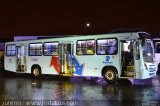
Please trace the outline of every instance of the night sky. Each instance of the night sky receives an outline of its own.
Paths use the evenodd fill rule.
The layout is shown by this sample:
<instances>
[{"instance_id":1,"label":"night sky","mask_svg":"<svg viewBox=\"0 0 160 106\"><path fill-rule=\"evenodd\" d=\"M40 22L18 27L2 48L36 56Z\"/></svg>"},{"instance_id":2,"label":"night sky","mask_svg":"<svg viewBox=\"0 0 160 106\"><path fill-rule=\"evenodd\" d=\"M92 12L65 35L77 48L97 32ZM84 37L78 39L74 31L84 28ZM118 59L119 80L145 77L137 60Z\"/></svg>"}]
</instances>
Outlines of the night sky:
<instances>
[{"instance_id":1,"label":"night sky","mask_svg":"<svg viewBox=\"0 0 160 106\"><path fill-rule=\"evenodd\" d=\"M0 6L0 39L9 39L16 35L17 36L45 35L74 35L79 34L77 35L84 34L84 35L91 34L95 34L108 33L115 29L136 29L146 31L153 35L160 35L160 8L159 3L152 0L137 0L131 1L127 0L123 1L113 2L113 0L106 0L102 1L98 0L72 0L74 1L66 0L61 1L59 0L55 0L49 1L45 0L41 1L41 0L37 1L29 0L24 1L20 0L15 0L13 1L8 2L1 1ZM85 26L88 21L92 26L88 27Z\"/></svg>"}]
</instances>

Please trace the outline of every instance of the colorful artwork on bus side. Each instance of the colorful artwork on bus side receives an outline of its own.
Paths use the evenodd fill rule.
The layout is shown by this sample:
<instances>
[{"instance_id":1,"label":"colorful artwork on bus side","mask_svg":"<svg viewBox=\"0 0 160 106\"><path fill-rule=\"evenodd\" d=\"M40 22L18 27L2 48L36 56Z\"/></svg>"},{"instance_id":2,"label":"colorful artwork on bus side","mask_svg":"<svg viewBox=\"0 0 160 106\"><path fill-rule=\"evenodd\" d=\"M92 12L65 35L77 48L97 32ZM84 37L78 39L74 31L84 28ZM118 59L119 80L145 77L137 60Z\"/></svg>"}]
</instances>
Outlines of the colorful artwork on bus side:
<instances>
[{"instance_id":1,"label":"colorful artwork on bus side","mask_svg":"<svg viewBox=\"0 0 160 106\"><path fill-rule=\"evenodd\" d=\"M74 70L74 74L81 75L82 75L83 68L84 64L80 65L76 58L74 57L73 59L75 71Z\"/></svg>"},{"instance_id":2,"label":"colorful artwork on bus side","mask_svg":"<svg viewBox=\"0 0 160 106\"><path fill-rule=\"evenodd\" d=\"M51 67L53 66L57 73L61 73L59 71L58 58L58 56L52 56L50 64L50 68Z\"/></svg>"},{"instance_id":3,"label":"colorful artwork on bus side","mask_svg":"<svg viewBox=\"0 0 160 106\"><path fill-rule=\"evenodd\" d=\"M74 74L78 75L82 75L83 68L84 64L80 65L78 61L75 57L73 57L74 69ZM58 56L52 56L50 64L50 67L53 67L57 73L61 73L59 71Z\"/></svg>"}]
</instances>

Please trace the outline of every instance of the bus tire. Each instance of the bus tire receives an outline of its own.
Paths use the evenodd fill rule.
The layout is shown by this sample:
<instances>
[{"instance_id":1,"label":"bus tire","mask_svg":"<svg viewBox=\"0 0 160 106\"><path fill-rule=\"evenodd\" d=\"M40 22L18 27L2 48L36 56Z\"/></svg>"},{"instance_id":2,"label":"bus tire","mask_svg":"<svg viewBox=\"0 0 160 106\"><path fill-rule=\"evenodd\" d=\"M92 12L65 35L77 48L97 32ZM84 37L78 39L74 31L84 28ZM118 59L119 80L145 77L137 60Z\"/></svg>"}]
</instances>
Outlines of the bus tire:
<instances>
[{"instance_id":1,"label":"bus tire","mask_svg":"<svg viewBox=\"0 0 160 106\"><path fill-rule=\"evenodd\" d=\"M116 83L118 78L118 75L116 69L112 67L108 67L104 68L104 69L102 74L104 79L109 83Z\"/></svg>"},{"instance_id":2,"label":"bus tire","mask_svg":"<svg viewBox=\"0 0 160 106\"><path fill-rule=\"evenodd\" d=\"M34 77L40 77L41 75L41 68L38 66L33 66L31 70L33 72L31 72Z\"/></svg>"}]
</instances>

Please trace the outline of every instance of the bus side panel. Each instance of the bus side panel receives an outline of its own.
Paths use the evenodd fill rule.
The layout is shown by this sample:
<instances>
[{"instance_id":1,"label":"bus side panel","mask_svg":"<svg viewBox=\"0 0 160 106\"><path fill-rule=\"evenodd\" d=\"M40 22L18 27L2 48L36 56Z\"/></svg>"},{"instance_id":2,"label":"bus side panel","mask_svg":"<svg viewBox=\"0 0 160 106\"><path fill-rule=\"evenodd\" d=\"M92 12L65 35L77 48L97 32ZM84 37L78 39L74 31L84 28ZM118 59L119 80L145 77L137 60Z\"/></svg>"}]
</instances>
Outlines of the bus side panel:
<instances>
[{"instance_id":1,"label":"bus side panel","mask_svg":"<svg viewBox=\"0 0 160 106\"><path fill-rule=\"evenodd\" d=\"M84 56L84 55L82 56L76 56L77 62L78 60L78 64L79 68L78 66L77 69L78 69L82 68L82 72L81 76L89 76L102 77L102 69L106 66L114 66L117 70L120 75L120 68L117 67L120 67L119 59L118 55L113 55L115 56L109 55L88 55ZM77 73L76 69L76 66L75 69L75 74Z\"/></svg>"},{"instance_id":2,"label":"bus side panel","mask_svg":"<svg viewBox=\"0 0 160 106\"><path fill-rule=\"evenodd\" d=\"M31 67L34 65L39 65L41 69L42 74L58 74L58 71L57 73L58 70L55 70L58 68L55 68L55 65L51 64L52 60L52 56L27 56L27 60L26 58L27 62L26 65L27 63L27 73L31 73Z\"/></svg>"},{"instance_id":3,"label":"bus side panel","mask_svg":"<svg viewBox=\"0 0 160 106\"><path fill-rule=\"evenodd\" d=\"M75 58L74 63L74 75L77 76L75 75L82 76L95 76L100 77L101 76L100 67L97 60L96 61L96 56L90 55L92 56L77 56L75 57L74 55L74 60Z\"/></svg>"},{"instance_id":4,"label":"bus side panel","mask_svg":"<svg viewBox=\"0 0 160 106\"><path fill-rule=\"evenodd\" d=\"M155 53L156 64L159 65L160 63L160 53Z\"/></svg>"},{"instance_id":5,"label":"bus side panel","mask_svg":"<svg viewBox=\"0 0 160 106\"><path fill-rule=\"evenodd\" d=\"M13 71L11 72L16 72L16 57L11 57L5 56L5 61L4 59L5 64L4 68L6 69L4 70Z\"/></svg>"}]
</instances>

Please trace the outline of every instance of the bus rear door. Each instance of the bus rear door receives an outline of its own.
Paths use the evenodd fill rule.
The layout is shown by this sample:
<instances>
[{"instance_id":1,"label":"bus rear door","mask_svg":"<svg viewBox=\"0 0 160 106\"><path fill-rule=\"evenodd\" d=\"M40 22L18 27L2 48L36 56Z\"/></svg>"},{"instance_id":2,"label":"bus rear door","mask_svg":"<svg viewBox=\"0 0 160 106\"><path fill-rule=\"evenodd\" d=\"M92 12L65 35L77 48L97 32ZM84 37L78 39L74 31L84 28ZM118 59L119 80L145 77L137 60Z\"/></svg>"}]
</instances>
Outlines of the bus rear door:
<instances>
[{"instance_id":1,"label":"bus rear door","mask_svg":"<svg viewBox=\"0 0 160 106\"><path fill-rule=\"evenodd\" d=\"M16 71L19 72L25 72L26 70L26 59L25 46L16 46L16 52L17 50L16 59Z\"/></svg>"}]
</instances>

